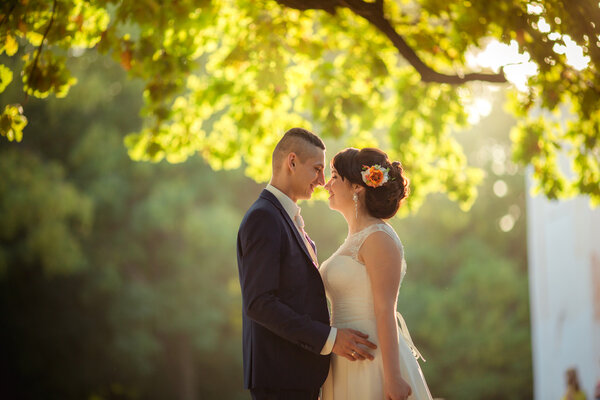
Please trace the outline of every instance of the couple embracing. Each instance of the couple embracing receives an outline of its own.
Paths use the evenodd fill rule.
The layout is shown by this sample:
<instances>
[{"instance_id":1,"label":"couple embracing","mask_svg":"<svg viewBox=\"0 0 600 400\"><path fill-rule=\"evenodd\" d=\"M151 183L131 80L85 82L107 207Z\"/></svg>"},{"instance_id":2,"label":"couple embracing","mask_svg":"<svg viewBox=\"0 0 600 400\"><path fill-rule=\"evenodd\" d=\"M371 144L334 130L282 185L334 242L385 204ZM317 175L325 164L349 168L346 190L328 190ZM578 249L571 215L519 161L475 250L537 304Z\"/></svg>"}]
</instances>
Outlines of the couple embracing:
<instances>
[{"instance_id":1,"label":"couple embracing","mask_svg":"<svg viewBox=\"0 0 600 400\"><path fill-rule=\"evenodd\" d=\"M417 360L420 355L411 340L401 315L396 312L398 291L406 269L401 241L386 220L393 216L408 192L408 182L399 162L391 162L385 153L377 149L346 149L335 155L331 163L331 177L325 185L325 145L319 137L302 128L293 128L286 132L274 150L272 179L245 215L239 228L237 244L238 265L243 304L243 349L244 383L255 400L317 400L361 400L432 399ZM314 243L306 233L297 200L310 198L315 187L323 184L329 193L329 207L343 214L348 224L348 237L335 253L319 266ZM330 322L327 297L332 305Z\"/></svg>"}]
</instances>

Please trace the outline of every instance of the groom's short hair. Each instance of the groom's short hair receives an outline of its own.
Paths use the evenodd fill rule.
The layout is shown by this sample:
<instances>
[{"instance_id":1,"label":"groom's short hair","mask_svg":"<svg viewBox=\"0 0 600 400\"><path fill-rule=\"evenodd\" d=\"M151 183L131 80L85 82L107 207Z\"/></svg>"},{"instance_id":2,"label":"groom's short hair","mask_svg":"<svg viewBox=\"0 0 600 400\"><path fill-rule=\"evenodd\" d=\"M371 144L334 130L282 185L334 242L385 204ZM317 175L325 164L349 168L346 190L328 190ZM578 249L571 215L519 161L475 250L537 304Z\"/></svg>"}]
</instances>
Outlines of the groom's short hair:
<instances>
[{"instance_id":1,"label":"groom's short hair","mask_svg":"<svg viewBox=\"0 0 600 400\"><path fill-rule=\"evenodd\" d=\"M273 152L273 167L280 163L283 157L284 157L291 152L295 152L299 159L302 160L308 155L311 146L317 147L325 151L325 144L318 136L305 129L296 127L290 129L285 133L276 146Z\"/></svg>"}]
</instances>

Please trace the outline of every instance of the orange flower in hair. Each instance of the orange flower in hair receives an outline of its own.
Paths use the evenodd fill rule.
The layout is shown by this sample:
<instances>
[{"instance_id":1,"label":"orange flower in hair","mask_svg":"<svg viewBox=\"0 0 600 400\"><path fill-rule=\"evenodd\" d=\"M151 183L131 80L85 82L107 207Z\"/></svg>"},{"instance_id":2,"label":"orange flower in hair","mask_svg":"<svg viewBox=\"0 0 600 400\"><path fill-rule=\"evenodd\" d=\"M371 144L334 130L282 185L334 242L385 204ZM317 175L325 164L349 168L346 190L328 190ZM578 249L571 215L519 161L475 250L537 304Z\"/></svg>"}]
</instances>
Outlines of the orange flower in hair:
<instances>
[{"instance_id":1,"label":"orange flower in hair","mask_svg":"<svg viewBox=\"0 0 600 400\"><path fill-rule=\"evenodd\" d=\"M366 185L374 188L379 187L388 182L389 178L389 168L382 168L379 164L375 164L372 166L363 165L363 170L361 173L363 181Z\"/></svg>"}]
</instances>

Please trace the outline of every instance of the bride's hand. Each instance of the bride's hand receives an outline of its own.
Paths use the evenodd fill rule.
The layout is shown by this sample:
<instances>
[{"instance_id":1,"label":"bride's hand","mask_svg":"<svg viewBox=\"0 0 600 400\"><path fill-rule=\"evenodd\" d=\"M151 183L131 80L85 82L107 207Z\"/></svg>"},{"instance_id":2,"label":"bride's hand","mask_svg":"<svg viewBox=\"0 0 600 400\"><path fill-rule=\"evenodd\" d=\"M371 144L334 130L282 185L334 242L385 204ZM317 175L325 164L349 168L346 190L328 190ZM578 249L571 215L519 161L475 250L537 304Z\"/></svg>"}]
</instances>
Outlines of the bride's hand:
<instances>
[{"instance_id":1,"label":"bride's hand","mask_svg":"<svg viewBox=\"0 0 600 400\"><path fill-rule=\"evenodd\" d=\"M386 380L384 386L385 400L405 400L411 395L412 391L411 387L405 380L400 377L392 380Z\"/></svg>"}]
</instances>

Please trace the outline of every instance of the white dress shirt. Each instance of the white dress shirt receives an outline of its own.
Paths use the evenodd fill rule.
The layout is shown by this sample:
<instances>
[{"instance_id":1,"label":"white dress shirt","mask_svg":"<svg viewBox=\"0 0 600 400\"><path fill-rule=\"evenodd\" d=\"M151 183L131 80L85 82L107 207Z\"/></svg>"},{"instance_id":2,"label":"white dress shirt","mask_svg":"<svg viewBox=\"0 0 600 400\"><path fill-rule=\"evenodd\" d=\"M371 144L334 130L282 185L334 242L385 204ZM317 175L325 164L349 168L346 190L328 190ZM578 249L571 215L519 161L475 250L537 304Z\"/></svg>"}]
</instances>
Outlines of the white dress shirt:
<instances>
[{"instance_id":1,"label":"white dress shirt","mask_svg":"<svg viewBox=\"0 0 600 400\"><path fill-rule=\"evenodd\" d=\"M269 183L265 188L274 195L283 207L290 217L303 240L308 249L310 245L305 237L303 236L302 231L298 226L295 217L300 211L300 207L290 198L284 193ZM337 334L337 328L333 327L332 326L327 340L320 353L322 355L326 355L331 353L334 345Z\"/></svg>"}]
</instances>

